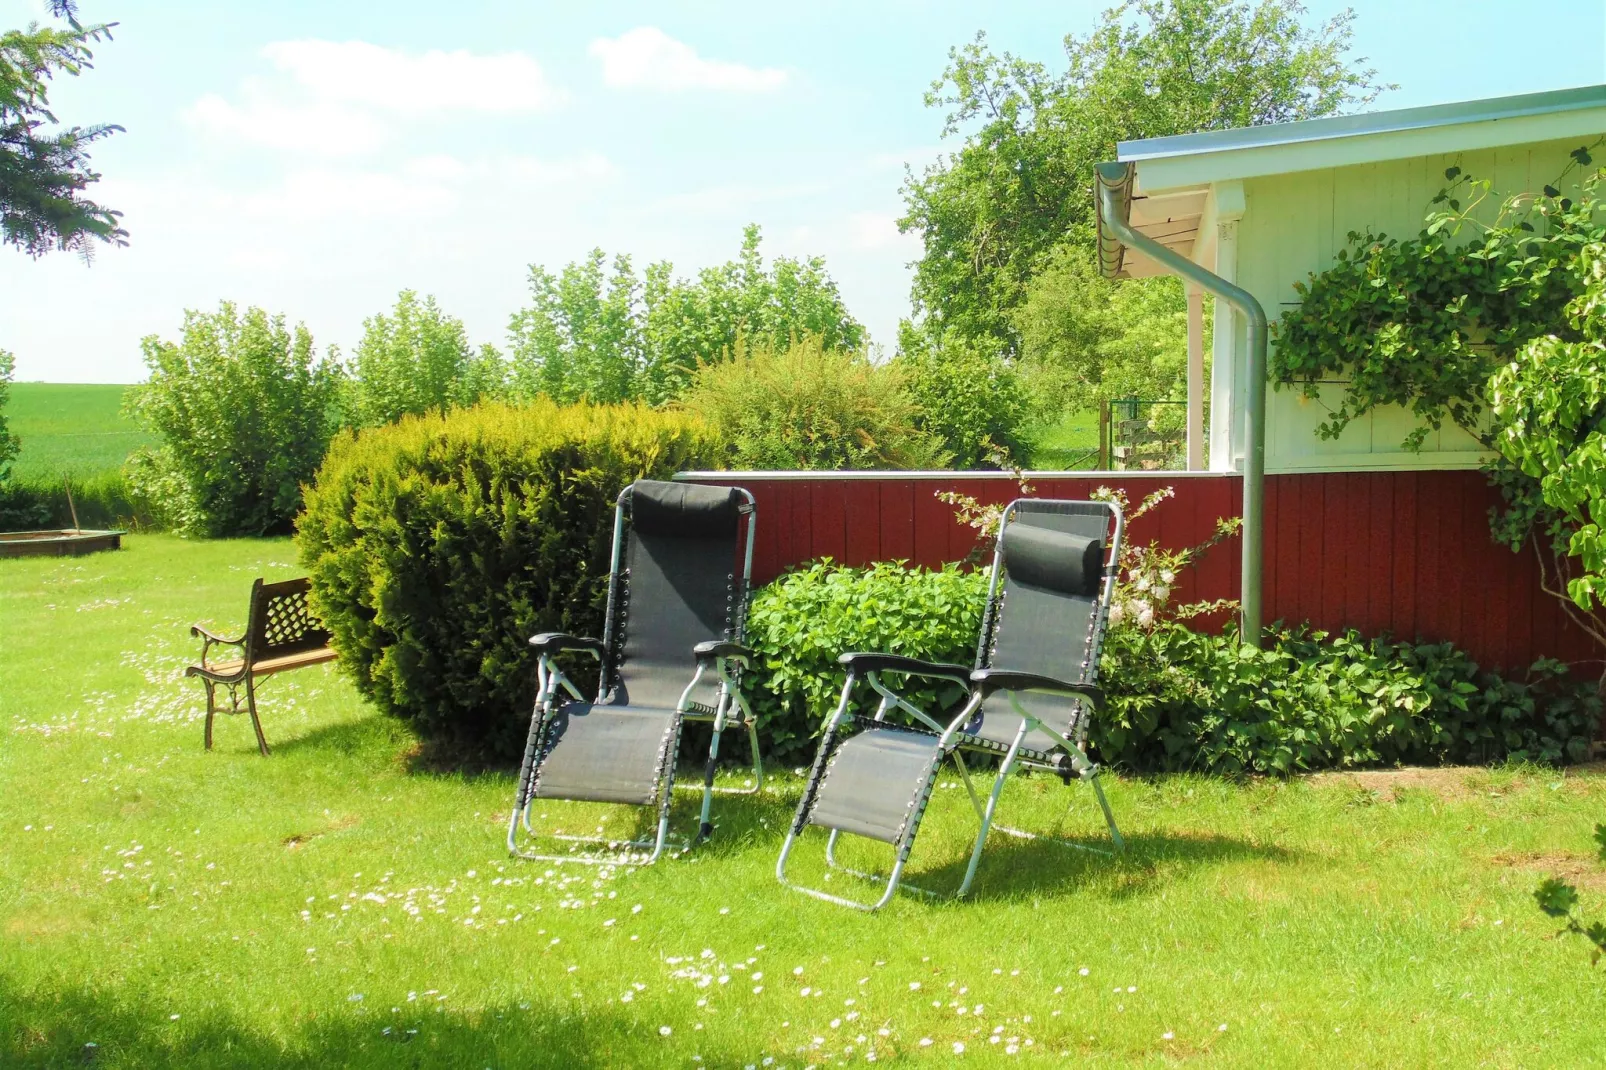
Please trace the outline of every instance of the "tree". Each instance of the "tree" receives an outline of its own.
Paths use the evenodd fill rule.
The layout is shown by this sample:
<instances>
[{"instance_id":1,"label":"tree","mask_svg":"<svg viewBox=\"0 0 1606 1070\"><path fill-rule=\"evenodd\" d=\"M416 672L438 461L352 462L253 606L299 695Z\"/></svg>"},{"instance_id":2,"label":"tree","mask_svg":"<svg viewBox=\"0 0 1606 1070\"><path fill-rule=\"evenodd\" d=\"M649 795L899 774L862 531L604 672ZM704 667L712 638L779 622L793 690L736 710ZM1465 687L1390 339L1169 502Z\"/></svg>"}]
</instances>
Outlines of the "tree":
<instances>
[{"instance_id":1,"label":"tree","mask_svg":"<svg viewBox=\"0 0 1606 1070\"><path fill-rule=\"evenodd\" d=\"M395 421L404 415L474 404L483 397L499 394L506 369L497 350L486 344L477 355L472 349L461 321L442 312L432 295L420 303L414 290L402 290L391 315L379 314L364 320L364 335L356 350L353 379L350 385L352 420L358 426L375 426Z\"/></svg>"},{"instance_id":2,"label":"tree","mask_svg":"<svg viewBox=\"0 0 1606 1070\"><path fill-rule=\"evenodd\" d=\"M123 129L113 124L63 127L49 107L48 90L56 74L77 75L92 66L92 45L110 37L113 24L80 25L73 0L49 0L52 14L68 22L65 30L31 24L25 29L0 32L0 240L37 258L52 249L74 251L88 259L95 241L126 246L126 232L120 225L120 213L87 199L84 191L101 176L90 169L89 146Z\"/></svg>"},{"instance_id":3,"label":"tree","mask_svg":"<svg viewBox=\"0 0 1606 1070\"><path fill-rule=\"evenodd\" d=\"M765 267L758 226L747 226L738 259L702 271L694 281L675 278L670 262L651 263L639 279L628 256L615 256L610 270L605 253L597 248L584 261L569 264L556 276L537 264L530 267L531 306L513 315L509 328L513 389L523 395L543 394L560 401L610 402L640 399L657 405L681 395L701 364L726 360L742 337L752 344L784 348L792 338L810 334L829 350L854 351L865 342L864 328L848 313L822 259L778 257Z\"/></svg>"},{"instance_id":4,"label":"tree","mask_svg":"<svg viewBox=\"0 0 1606 1070\"><path fill-rule=\"evenodd\" d=\"M284 317L251 307L242 316L232 302L222 302L216 313L186 311L180 342L170 343L152 335L141 341L150 379L131 396L132 413L161 436L161 449L137 451L128 464L130 484L158 515L181 530L210 537L287 533L301 505L301 485L312 480L334 430L340 369L332 359L316 359L312 337L303 325L288 330Z\"/></svg>"},{"instance_id":5,"label":"tree","mask_svg":"<svg viewBox=\"0 0 1606 1070\"><path fill-rule=\"evenodd\" d=\"M917 316L939 331L951 329L972 340L992 339L1013 357L1021 344L1013 312L1026 300L1029 284L1061 244L1090 246L1094 236L1093 164L1114 157L1116 141L1317 117L1370 103L1384 88L1349 54L1353 13L1346 12L1313 29L1300 22L1305 10L1294 0L1264 0L1254 7L1229 0L1130 0L1106 12L1088 37L1066 36L1064 72L989 49L984 33L949 54L948 66L926 95L927 106L948 108L942 136L966 135L959 149L904 183L907 211L899 227L924 239L924 254L916 266L912 295Z\"/></svg>"},{"instance_id":6,"label":"tree","mask_svg":"<svg viewBox=\"0 0 1606 1070\"><path fill-rule=\"evenodd\" d=\"M14 354L0 348L0 485L9 479L12 461L20 451L20 442L10 431L9 424L4 411L9 398L15 365Z\"/></svg>"},{"instance_id":7,"label":"tree","mask_svg":"<svg viewBox=\"0 0 1606 1070\"><path fill-rule=\"evenodd\" d=\"M904 376L906 390L919 408L914 425L936 437L951 455L950 463L957 469L996 467L1001 463L1026 460L1030 449L1023 432L1033 413L1026 386L1017 370L998 356L954 335L935 341L905 324L898 356L891 365Z\"/></svg>"},{"instance_id":8,"label":"tree","mask_svg":"<svg viewBox=\"0 0 1606 1070\"><path fill-rule=\"evenodd\" d=\"M1066 244L1053 252L1042 271L1028 285L1025 299L1010 318L1020 337L1022 370L1045 418L1067 411L1086 411L1114 398L1134 396L1153 400L1174 399L1186 372L1187 346L1186 299L1181 281L1170 277L1112 282L1101 277L1089 249Z\"/></svg>"}]
</instances>

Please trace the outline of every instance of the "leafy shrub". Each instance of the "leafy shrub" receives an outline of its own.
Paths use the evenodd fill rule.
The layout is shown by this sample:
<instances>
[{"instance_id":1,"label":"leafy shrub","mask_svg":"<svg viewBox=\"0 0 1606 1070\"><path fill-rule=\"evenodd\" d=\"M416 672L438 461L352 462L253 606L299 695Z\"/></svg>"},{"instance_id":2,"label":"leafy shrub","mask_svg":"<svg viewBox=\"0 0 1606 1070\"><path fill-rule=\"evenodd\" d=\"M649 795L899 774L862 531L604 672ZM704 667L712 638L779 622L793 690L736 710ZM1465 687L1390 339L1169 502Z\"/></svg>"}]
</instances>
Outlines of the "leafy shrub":
<instances>
[{"instance_id":1,"label":"leafy shrub","mask_svg":"<svg viewBox=\"0 0 1606 1070\"><path fill-rule=\"evenodd\" d=\"M148 528L159 526L150 511L137 500L122 470L114 470L71 479L72 503L68 499L64 480L41 478L14 478L0 485L0 530L18 530L64 528L73 526L75 509L78 524L86 528Z\"/></svg>"},{"instance_id":2,"label":"leafy shrub","mask_svg":"<svg viewBox=\"0 0 1606 1070\"><path fill-rule=\"evenodd\" d=\"M761 739L770 755L783 762L805 762L812 757L820 725L839 700L844 677L836 658L847 650L887 652L933 660L972 664L987 583L986 572L962 570L952 565L934 572L887 562L858 570L821 562L788 574L757 592L748 615L748 640L760 656L743 684L759 722ZM956 686L938 685L908 692L919 702L944 704L962 695Z\"/></svg>"},{"instance_id":3,"label":"leafy shrub","mask_svg":"<svg viewBox=\"0 0 1606 1070\"><path fill-rule=\"evenodd\" d=\"M906 328L894 366L905 375L906 389L920 410L915 425L936 437L950 454L954 468L996 467L995 451L1001 449L1014 459L1024 459L1030 451L1022 432L1030 414L1030 401L1019 375L1002 358L950 334L937 343L929 342L923 334Z\"/></svg>"},{"instance_id":4,"label":"leafy shrub","mask_svg":"<svg viewBox=\"0 0 1606 1070\"><path fill-rule=\"evenodd\" d=\"M937 438L917 428L918 408L905 390L902 372L893 366L873 364L865 355L828 348L817 336L805 336L782 348L739 342L731 360L701 367L682 404L704 418L724 436L729 466L741 469L910 469L943 467L947 459Z\"/></svg>"},{"instance_id":5,"label":"leafy shrub","mask_svg":"<svg viewBox=\"0 0 1606 1070\"><path fill-rule=\"evenodd\" d=\"M443 313L432 296L420 302L413 290L403 290L391 315L379 314L364 321L364 335L357 348L350 390L351 415L356 426L374 426L395 421L404 415L469 405L500 392L506 369L497 351L487 344L476 354L470 346L462 321Z\"/></svg>"},{"instance_id":6,"label":"leafy shrub","mask_svg":"<svg viewBox=\"0 0 1606 1070\"><path fill-rule=\"evenodd\" d=\"M311 334L301 325L289 331L283 318L252 307L242 315L231 302L223 302L216 313L186 312L180 343L174 344L150 335L141 342L150 380L131 394L131 411L164 440L160 449L137 451L126 470L137 496L179 530L210 536L287 533L300 506L301 484L311 477L323 455L334 424L339 369L330 361L315 359Z\"/></svg>"},{"instance_id":7,"label":"leafy shrub","mask_svg":"<svg viewBox=\"0 0 1606 1070\"><path fill-rule=\"evenodd\" d=\"M640 399L656 405L679 397L701 364L728 359L740 338L777 348L803 334L818 335L829 349L855 350L865 342L864 328L849 314L822 258L774 258L767 267L760 252L760 229L754 223L745 228L738 258L700 271L695 280L677 278L669 261L650 263L639 277L627 255L615 255L610 272L600 247L556 276L536 264L529 268L530 306L513 315L510 324L512 387L519 396L545 395L561 402L585 400L601 403Z\"/></svg>"},{"instance_id":8,"label":"leafy shrub","mask_svg":"<svg viewBox=\"0 0 1606 1070\"><path fill-rule=\"evenodd\" d=\"M561 407L544 399L524 408L492 403L466 410L404 418L394 425L337 435L308 495L296 536L300 557L312 577L315 604L332 631L341 667L382 711L411 720L422 735L469 757L514 760L522 747L534 692L534 663L526 639L545 629L598 635L604 612L614 502L621 488L638 478L665 478L678 469L706 466L715 456L713 436L688 416L634 407Z\"/></svg>"},{"instance_id":9,"label":"leafy shrub","mask_svg":"<svg viewBox=\"0 0 1606 1070\"><path fill-rule=\"evenodd\" d=\"M1145 628L1130 620L1109 629L1099 670L1110 704L1091 724L1089 745L1099 760L1138 772L1173 770L1279 774L1347 766L1529 760L1554 763L1584 761L1603 708L1594 684L1573 682L1560 662L1540 660L1522 682L1483 671L1466 653L1449 644L1422 644L1298 629L1273 629L1264 650L1242 646L1231 629L1221 636L1199 633L1167 619ZM926 571L889 564L850 570L821 563L783 577L757 594L750 617L750 640L762 654L761 668L745 681L769 749L782 760L796 761L810 753L821 722L838 699L844 676L835 658L845 650L878 650L970 665L986 586L986 572ZM917 692L925 702L952 703L957 688Z\"/></svg>"},{"instance_id":10,"label":"leafy shrub","mask_svg":"<svg viewBox=\"0 0 1606 1070\"><path fill-rule=\"evenodd\" d=\"M0 484L6 483L9 479L12 462L20 450L20 442L10 431L9 426L4 410L10 394L10 388L14 373L15 363L14 355L6 350L0 348Z\"/></svg>"}]
</instances>

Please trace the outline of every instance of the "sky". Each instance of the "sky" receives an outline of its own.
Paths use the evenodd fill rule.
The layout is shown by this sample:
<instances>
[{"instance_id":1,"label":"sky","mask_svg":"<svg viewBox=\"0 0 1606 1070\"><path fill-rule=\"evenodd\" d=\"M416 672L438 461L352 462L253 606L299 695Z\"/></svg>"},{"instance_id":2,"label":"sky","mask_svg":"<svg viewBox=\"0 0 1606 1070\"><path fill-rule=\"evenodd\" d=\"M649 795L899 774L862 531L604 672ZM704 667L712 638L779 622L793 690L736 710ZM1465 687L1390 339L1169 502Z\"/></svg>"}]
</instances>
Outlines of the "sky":
<instances>
[{"instance_id":1,"label":"sky","mask_svg":"<svg viewBox=\"0 0 1606 1070\"><path fill-rule=\"evenodd\" d=\"M528 264L556 270L595 247L646 262L669 259L682 276L735 256L744 223L760 224L767 255L823 256L851 311L889 350L909 305L910 263L920 255L919 239L897 231L905 166L920 170L957 145L940 137L943 113L921 99L954 47L984 29L994 47L1063 68L1063 36L1088 33L1109 1L947 3L898 0L773 5L752 3L318 2L80 0L82 19L118 22L114 40L98 48L94 70L56 84L51 105L65 123L117 122L127 130L97 147L95 198L123 211L130 247L99 249L91 265L64 253L37 259L0 247L0 346L16 354L18 381L134 382L144 378L141 337L176 338L185 309L212 309L224 298L306 322L319 347L355 348L365 317L386 310L404 287L432 295L466 324L472 342L504 343L508 317L524 304ZM1606 82L1606 0L1355 0L1355 51L1397 88L1374 107L1397 108ZM0 0L0 29L43 18L41 0ZM1309 19L1325 20L1347 5L1309 0Z\"/></svg>"}]
</instances>

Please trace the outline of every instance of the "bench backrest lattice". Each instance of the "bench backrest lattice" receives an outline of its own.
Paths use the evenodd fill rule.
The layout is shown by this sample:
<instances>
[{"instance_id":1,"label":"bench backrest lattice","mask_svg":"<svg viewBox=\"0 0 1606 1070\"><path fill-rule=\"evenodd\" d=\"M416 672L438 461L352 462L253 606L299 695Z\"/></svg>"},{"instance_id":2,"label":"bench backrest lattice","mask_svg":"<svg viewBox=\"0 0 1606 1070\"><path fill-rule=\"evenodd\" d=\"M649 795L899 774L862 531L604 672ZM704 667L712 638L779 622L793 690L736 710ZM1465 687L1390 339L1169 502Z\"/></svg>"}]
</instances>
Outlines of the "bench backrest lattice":
<instances>
[{"instance_id":1,"label":"bench backrest lattice","mask_svg":"<svg viewBox=\"0 0 1606 1070\"><path fill-rule=\"evenodd\" d=\"M258 578L253 586L247 633L246 659L248 663L329 647L331 635L313 612L308 601L311 581L303 577L269 584Z\"/></svg>"}]
</instances>

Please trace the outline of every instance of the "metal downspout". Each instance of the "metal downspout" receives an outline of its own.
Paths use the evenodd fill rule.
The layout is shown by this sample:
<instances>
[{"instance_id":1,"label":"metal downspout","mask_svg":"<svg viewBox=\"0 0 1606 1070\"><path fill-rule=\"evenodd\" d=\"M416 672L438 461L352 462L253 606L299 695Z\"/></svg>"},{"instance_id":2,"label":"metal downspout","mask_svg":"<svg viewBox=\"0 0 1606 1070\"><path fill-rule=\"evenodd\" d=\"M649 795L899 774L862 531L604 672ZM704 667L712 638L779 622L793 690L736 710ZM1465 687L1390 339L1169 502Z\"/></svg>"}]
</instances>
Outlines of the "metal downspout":
<instances>
[{"instance_id":1,"label":"metal downspout","mask_svg":"<svg viewBox=\"0 0 1606 1070\"><path fill-rule=\"evenodd\" d=\"M1246 645L1259 646L1262 619L1262 570L1264 495L1264 452L1267 361L1267 319L1263 308L1254 295L1134 229L1116 206L1116 192L1131 182L1131 164L1106 163L1097 165L1098 211L1102 223L1126 246L1137 249L1160 264L1218 296L1243 313L1248 321L1248 378L1247 445L1244 473L1241 584L1241 639Z\"/></svg>"}]
</instances>

